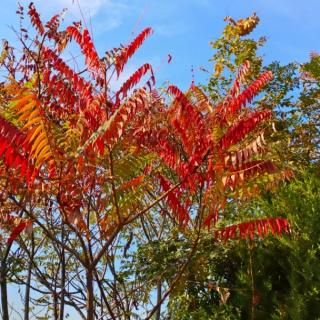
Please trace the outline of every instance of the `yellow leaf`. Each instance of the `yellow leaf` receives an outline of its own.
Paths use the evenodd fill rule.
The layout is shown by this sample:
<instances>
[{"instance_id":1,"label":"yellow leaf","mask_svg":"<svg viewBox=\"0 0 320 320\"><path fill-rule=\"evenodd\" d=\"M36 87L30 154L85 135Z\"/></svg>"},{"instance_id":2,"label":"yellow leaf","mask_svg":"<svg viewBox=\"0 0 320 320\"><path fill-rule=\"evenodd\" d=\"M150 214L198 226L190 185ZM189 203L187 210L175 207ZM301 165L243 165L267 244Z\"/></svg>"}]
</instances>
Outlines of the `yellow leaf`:
<instances>
[{"instance_id":1,"label":"yellow leaf","mask_svg":"<svg viewBox=\"0 0 320 320\"><path fill-rule=\"evenodd\" d=\"M50 155L50 146L48 145L46 145L37 156L38 160L38 161L43 160L49 157Z\"/></svg>"},{"instance_id":2,"label":"yellow leaf","mask_svg":"<svg viewBox=\"0 0 320 320\"><path fill-rule=\"evenodd\" d=\"M35 106L36 105L35 101L32 101L30 102L21 108L18 112L18 114L24 114L25 112L30 110L30 109L32 110Z\"/></svg>"},{"instance_id":3,"label":"yellow leaf","mask_svg":"<svg viewBox=\"0 0 320 320\"><path fill-rule=\"evenodd\" d=\"M33 100L34 96L34 94L28 94L30 95L26 95L19 99L20 100L15 100L12 105L12 108L16 109L17 110L18 110L26 104L29 100Z\"/></svg>"},{"instance_id":4,"label":"yellow leaf","mask_svg":"<svg viewBox=\"0 0 320 320\"><path fill-rule=\"evenodd\" d=\"M215 67L214 68L215 72L215 76L220 76L220 75L222 72L224 68L222 64L223 63L216 63Z\"/></svg>"},{"instance_id":5,"label":"yellow leaf","mask_svg":"<svg viewBox=\"0 0 320 320\"><path fill-rule=\"evenodd\" d=\"M27 112L18 112L18 114L21 114L19 118L18 117L18 121L20 121L21 122L30 118L30 117L32 113L34 118L35 113L38 114L38 110L36 109L34 110L29 112L25 111ZM27 105L28 109L30 109L34 108L35 105L34 102L31 102L31 103Z\"/></svg>"},{"instance_id":6,"label":"yellow leaf","mask_svg":"<svg viewBox=\"0 0 320 320\"><path fill-rule=\"evenodd\" d=\"M34 124L38 122L39 123L41 122L41 118L39 117L37 117L33 119L27 122L27 123L23 128L24 130L28 128Z\"/></svg>"},{"instance_id":7,"label":"yellow leaf","mask_svg":"<svg viewBox=\"0 0 320 320\"><path fill-rule=\"evenodd\" d=\"M34 130L30 131L32 132L31 138L30 136L29 140L27 136L27 138L29 142L31 143L37 136L43 128L43 126L39 125L41 126L37 126Z\"/></svg>"},{"instance_id":8,"label":"yellow leaf","mask_svg":"<svg viewBox=\"0 0 320 320\"><path fill-rule=\"evenodd\" d=\"M39 116L39 112L37 108L29 115L28 119L29 117L29 121L33 119L34 117Z\"/></svg>"},{"instance_id":9,"label":"yellow leaf","mask_svg":"<svg viewBox=\"0 0 320 320\"><path fill-rule=\"evenodd\" d=\"M38 145L35 152L34 153L35 157L37 157L37 156L41 151L44 147L48 145L48 143L47 139L42 139L42 140Z\"/></svg>"},{"instance_id":10,"label":"yellow leaf","mask_svg":"<svg viewBox=\"0 0 320 320\"><path fill-rule=\"evenodd\" d=\"M46 136L45 132L42 132L35 140L31 148L31 152L33 153L34 151L38 149L38 147L41 142L46 140Z\"/></svg>"}]
</instances>

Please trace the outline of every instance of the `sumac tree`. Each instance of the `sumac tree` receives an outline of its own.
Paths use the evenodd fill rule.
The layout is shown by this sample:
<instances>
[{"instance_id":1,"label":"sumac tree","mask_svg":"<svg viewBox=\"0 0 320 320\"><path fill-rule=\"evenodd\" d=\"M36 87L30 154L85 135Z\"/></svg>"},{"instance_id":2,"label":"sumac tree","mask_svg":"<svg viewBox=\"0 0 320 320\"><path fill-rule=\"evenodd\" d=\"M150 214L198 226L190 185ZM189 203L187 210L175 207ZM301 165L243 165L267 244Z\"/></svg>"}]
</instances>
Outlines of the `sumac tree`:
<instances>
[{"instance_id":1,"label":"sumac tree","mask_svg":"<svg viewBox=\"0 0 320 320\"><path fill-rule=\"evenodd\" d=\"M131 43L111 50L100 58L88 30L77 22L61 30L61 15L55 15L45 24L31 2L28 13L34 28L34 35L22 27L17 31L23 51L22 56L14 56L14 51L8 44L4 47L1 62L8 72L8 80L3 83L3 102L0 113L1 199L2 203L1 222L8 234L7 243L17 240L22 231L32 224L38 227L62 260L48 275L48 282L43 272L36 273L50 292L44 301L54 300L54 318L63 320L65 303L73 306L84 319L128 319L132 316L150 319L156 313L160 317L160 307L175 287L183 282L183 277L203 235L215 232L224 241L237 235L242 238L266 235L269 230L274 233L289 232L286 219L253 220L231 228L224 225L224 208L228 202L251 197L258 193L258 184L270 187L285 176L266 154L267 144L264 133L273 116L271 111L246 107L272 78L272 72L266 71L248 83L243 81L245 75L250 69L250 63L245 61L239 68L237 77L224 98L213 102L200 88L192 85L186 93L171 84L163 97L154 87L155 78L151 64L145 63L125 81L118 90L112 90L111 79L118 78L129 59L153 30L146 28ZM145 281L138 273L123 272L124 261L140 242L151 240L150 229L158 238L173 231L178 239L186 239L193 245L176 264L175 271L167 276L157 273ZM64 57L64 51L70 40L77 43L83 59L80 70L71 67ZM32 251L34 264L29 267L37 269L37 255L44 254L40 246L37 252ZM157 297L154 304L152 290L146 289L147 284L152 288L156 283ZM18 10L21 20L25 15L21 5ZM145 85L137 86L144 79Z\"/></svg>"}]
</instances>

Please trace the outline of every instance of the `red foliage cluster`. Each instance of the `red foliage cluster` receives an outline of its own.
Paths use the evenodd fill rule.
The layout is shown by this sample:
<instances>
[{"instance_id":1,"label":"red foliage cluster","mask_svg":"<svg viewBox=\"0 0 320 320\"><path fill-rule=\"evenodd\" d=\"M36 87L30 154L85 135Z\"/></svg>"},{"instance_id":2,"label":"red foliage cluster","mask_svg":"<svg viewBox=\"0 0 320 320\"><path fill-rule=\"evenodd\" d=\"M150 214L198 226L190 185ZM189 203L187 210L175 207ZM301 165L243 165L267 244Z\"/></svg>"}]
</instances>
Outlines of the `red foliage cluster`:
<instances>
[{"instance_id":1,"label":"red foliage cluster","mask_svg":"<svg viewBox=\"0 0 320 320\"><path fill-rule=\"evenodd\" d=\"M260 160L256 161L253 161L245 163L240 166L236 169L231 166L229 173L225 176L224 176L222 180L225 191L229 188L234 191L237 186L243 185L252 178L257 175L260 175L264 173L275 173L277 170L276 166L269 160Z\"/></svg>"},{"instance_id":2,"label":"red foliage cluster","mask_svg":"<svg viewBox=\"0 0 320 320\"><path fill-rule=\"evenodd\" d=\"M26 229L30 226L32 226L32 221L30 220L22 220L18 225L14 227L8 239L7 238L7 243L10 244L14 241L21 232Z\"/></svg>"},{"instance_id":3,"label":"red foliage cluster","mask_svg":"<svg viewBox=\"0 0 320 320\"><path fill-rule=\"evenodd\" d=\"M56 31L59 26L60 22L60 16L61 15L57 14L53 16L45 25L46 28L52 31Z\"/></svg>"},{"instance_id":4,"label":"red foliage cluster","mask_svg":"<svg viewBox=\"0 0 320 320\"><path fill-rule=\"evenodd\" d=\"M264 134L262 133L261 133L252 141L244 147L234 152L227 153L225 156L224 161L225 166L228 166L230 164L235 168L239 168L242 164L248 161L255 155L261 154L265 149L266 142L264 138Z\"/></svg>"},{"instance_id":5,"label":"red foliage cluster","mask_svg":"<svg viewBox=\"0 0 320 320\"><path fill-rule=\"evenodd\" d=\"M143 65L130 76L128 80L126 80L116 94L116 98L115 107L116 109L119 105L120 101L120 95L122 95L122 99L126 98L127 96L128 91L134 87L148 71L151 73L151 77L150 77L152 85L153 84L155 84L155 79L152 67L150 64L147 63Z\"/></svg>"},{"instance_id":6,"label":"red foliage cluster","mask_svg":"<svg viewBox=\"0 0 320 320\"><path fill-rule=\"evenodd\" d=\"M133 56L136 51L142 44L147 37L153 32L152 28L148 27L143 30L130 44L122 49L120 53L116 58L116 65L115 63L116 70L118 77L121 72L122 72L125 65L130 57Z\"/></svg>"},{"instance_id":7,"label":"red foliage cluster","mask_svg":"<svg viewBox=\"0 0 320 320\"><path fill-rule=\"evenodd\" d=\"M236 96L226 100L225 102L218 107L217 112L219 113L223 112L225 116L231 115L236 113L240 111L243 106L247 103L252 101L252 100L259 92L273 77L272 72L268 71L261 75L247 88L243 92ZM234 88L232 93L234 94L237 90L238 85Z\"/></svg>"},{"instance_id":8,"label":"red foliage cluster","mask_svg":"<svg viewBox=\"0 0 320 320\"><path fill-rule=\"evenodd\" d=\"M290 228L287 219L277 217L279 218L269 218L250 221L230 226L226 227L215 232L215 237L222 240L226 241L230 239L244 239L249 237L252 241L254 239L254 235L257 233L259 237L267 236L270 232L274 235L278 235L282 233L290 233Z\"/></svg>"},{"instance_id":9,"label":"red foliage cluster","mask_svg":"<svg viewBox=\"0 0 320 320\"><path fill-rule=\"evenodd\" d=\"M79 45L85 57L85 62L89 70L91 70L94 72L100 72L101 70L99 69L100 65L99 57L97 53L91 38L88 30L84 29L82 35L77 28L73 26L69 26L68 28L67 26L66 32L75 39L75 40Z\"/></svg>"},{"instance_id":10,"label":"red foliage cluster","mask_svg":"<svg viewBox=\"0 0 320 320\"><path fill-rule=\"evenodd\" d=\"M271 161L252 160L263 148L262 138L256 138L256 128L273 115L269 110L241 112L245 104L251 101L272 77L271 72L266 72L240 93L241 85L249 69L249 62L244 64L224 101L216 107L198 87L192 85L186 94L172 84L166 90L173 98L170 105L151 87L156 83L152 67L149 63L144 64L129 77L114 95L110 87L110 79L115 74L119 76L128 60L152 32L151 28L144 29L129 45L113 51L100 60L88 30L82 29L80 23L67 27L65 31L58 32L59 16L54 16L45 26L47 33L33 4L28 8L32 23L44 41L48 40L56 42L53 47L37 43L40 63L34 62L35 77L38 82L30 91L38 102L32 110L32 116L37 118L25 130L33 137L32 141L36 146L25 145L25 136L11 124L0 118L0 155L7 166L21 169L23 180L28 168L28 162L36 162L42 148L50 153L50 157L43 157L40 167L43 171L38 178L46 177L44 184L55 185L58 179L60 194L55 196L68 221L82 221L80 208L89 189L104 190L105 177L98 184L97 167L102 172L113 171L107 166L103 167L106 155L112 157L113 150L119 158L129 148L142 154L159 155L158 165L164 165L164 170L155 179L159 188L166 196L168 206L180 225L187 225L190 219L188 202L201 188L208 202L205 212L207 226L213 219L216 223L228 196L229 189L234 190L255 176L265 172L273 173L276 169ZM217 234L224 239L234 237L239 229L240 236L252 235L256 227L259 235L265 233L268 225L277 233L286 228L281 218L273 220L262 220L230 227ZM70 38L77 42L85 59L86 69L76 72L61 58L60 53ZM116 173L109 173L114 192L137 186L142 182L141 176L131 179L118 178ZM150 77L143 88L132 90L149 72ZM20 223L13 231L10 241L27 225ZM23 122L31 116L30 112L19 118ZM36 140L36 134L40 133L43 139ZM36 126L37 120L39 129L30 133ZM69 148L64 154L63 145ZM114 159L108 159L106 163L111 163ZM31 110L30 105L23 110ZM172 172L165 177L167 170ZM231 150L232 145L237 152Z\"/></svg>"},{"instance_id":11,"label":"red foliage cluster","mask_svg":"<svg viewBox=\"0 0 320 320\"><path fill-rule=\"evenodd\" d=\"M52 68L60 73L60 74L65 76L67 80L71 82L74 90L86 100L92 101L92 85L81 77L64 62L55 52L48 48L44 47L42 50L43 59L51 63L50 64L47 69L45 74L46 76L45 80L46 80L47 84L51 73L50 68Z\"/></svg>"},{"instance_id":12,"label":"red foliage cluster","mask_svg":"<svg viewBox=\"0 0 320 320\"><path fill-rule=\"evenodd\" d=\"M215 189L222 179L222 190L227 194L229 188L233 191L239 186L245 186L248 181L259 174L270 173L275 173L277 169L271 161L261 160L250 161L253 156L258 155L264 150L265 141L262 133L255 132L259 125L269 119L273 114L268 110L254 112L246 110L246 112L240 113L241 107L232 110L238 113L234 115L231 126L219 112L222 108L212 106L209 100L201 90L194 86L185 95L176 86L170 85L167 90L173 97L173 101L168 109L162 111L167 122L165 126L160 125L139 131L138 139L142 145L156 153L164 162L179 178L182 182L179 189L182 194L189 195L202 186ZM233 97L227 96L226 103L232 105L242 105L251 100L272 77L271 73L267 72L260 77L242 93L243 100L238 100L237 92L240 88L239 83L233 86ZM177 197L170 199L168 195L169 207L179 216L185 217L188 211L182 211ZM209 225L212 220L217 221L219 216L215 208L211 213L205 223ZM242 79L250 66L245 65L238 75L238 82ZM216 127L222 133L216 142L216 137L212 132L212 127ZM230 147L237 145L238 151L229 153ZM163 185L163 190L168 190L163 181L162 179L159 184ZM218 201L226 201L223 197ZM214 202L214 207L220 207ZM245 141L246 147L242 146Z\"/></svg>"},{"instance_id":13,"label":"red foliage cluster","mask_svg":"<svg viewBox=\"0 0 320 320\"><path fill-rule=\"evenodd\" d=\"M240 86L241 82L243 82L246 75L250 69L250 63L247 59L239 69L237 76L233 84L228 93L232 99L233 98L234 98L239 94L240 90Z\"/></svg>"},{"instance_id":14,"label":"red foliage cluster","mask_svg":"<svg viewBox=\"0 0 320 320\"><path fill-rule=\"evenodd\" d=\"M97 149L101 155L104 153L105 143L111 148L115 145L123 134L129 123L134 124L133 120L137 113L145 108L146 104L146 93L145 89L141 88L136 90L131 97L126 100L119 108L114 111L110 117L104 121L100 127L95 130L93 134L89 137L81 148L82 151L87 150L92 150L92 147L97 147ZM92 125L88 127L92 130L93 126ZM91 106L95 106L95 103L90 105ZM99 118L100 122L105 119L100 119ZM96 102L98 103L99 99Z\"/></svg>"},{"instance_id":15,"label":"red foliage cluster","mask_svg":"<svg viewBox=\"0 0 320 320\"><path fill-rule=\"evenodd\" d=\"M12 214L8 214L4 215L0 215L0 228L5 229L3 230L10 229L10 233L8 238L7 239L7 244L11 245L14 240L15 240L17 236L19 236L22 231L26 230L27 232L31 232L32 228L32 221L29 219L23 219L19 217L11 215Z\"/></svg>"},{"instance_id":16,"label":"red foliage cluster","mask_svg":"<svg viewBox=\"0 0 320 320\"><path fill-rule=\"evenodd\" d=\"M232 126L227 131L220 141L220 145L223 150L225 150L239 142L249 133L257 127L259 123L271 117L273 113L269 110L265 110L263 111L257 111L242 119L241 119Z\"/></svg>"},{"instance_id":17,"label":"red foliage cluster","mask_svg":"<svg viewBox=\"0 0 320 320\"><path fill-rule=\"evenodd\" d=\"M10 123L4 119L0 117L0 155L3 159L6 165L10 168L14 168L19 169L22 176L26 174L28 167L29 167L28 162L25 156L25 153L28 149L25 143L25 136L20 130Z\"/></svg>"},{"instance_id":18,"label":"red foliage cluster","mask_svg":"<svg viewBox=\"0 0 320 320\"><path fill-rule=\"evenodd\" d=\"M191 173L196 166L200 165L203 159L202 158L209 148L210 140L208 129L206 124L206 120L198 110L176 86L172 85L168 87L168 92L174 95L175 99L173 103L173 108L169 112L173 114L171 123L175 129L176 133L180 137L184 150L188 156L188 170L187 174Z\"/></svg>"},{"instance_id":19,"label":"red foliage cluster","mask_svg":"<svg viewBox=\"0 0 320 320\"><path fill-rule=\"evenodd\" d=\"M187 224L189 220L189 214L187 209L183 206L179 200L179 195L177 190L176 189L169 193L167 197L169 206L172 210L176 216L180 224L183 225ZM160 184L164 192L165 192L169 191L171 187L170 182L166 180L163 176L159 174L158 176L160 181Z\"/></svg>"},{"instance_id":20,"label":"red foliage cluster","mask_svg":"<svg viewBox=\"0 0 320 320\"><path fill-rule=\"evenodd\" d=\"M32 24L38 31L41 36L45 33L45 31L43 25L41 21L40 16L35 7L33 3L31 2L29 6L29 10L28 13L31 19Z\"/></svg>"}]
</instances>

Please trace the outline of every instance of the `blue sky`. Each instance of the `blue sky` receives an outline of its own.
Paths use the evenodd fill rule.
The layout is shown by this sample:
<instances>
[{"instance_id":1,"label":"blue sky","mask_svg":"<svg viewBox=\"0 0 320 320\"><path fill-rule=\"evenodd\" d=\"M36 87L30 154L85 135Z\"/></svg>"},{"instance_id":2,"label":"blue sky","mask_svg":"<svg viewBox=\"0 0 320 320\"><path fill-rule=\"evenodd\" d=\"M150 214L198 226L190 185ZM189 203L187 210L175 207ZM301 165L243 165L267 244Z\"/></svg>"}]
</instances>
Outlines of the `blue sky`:
<instances>
[{"instance_id":1,"label":"blue sky","mask_svg":"<svg viewBox=\"0 0 320 320\"><path fill-rule=\"evenodd\" d=\"M136 56L127 67L123 76L123 80L143 63L150 62L154 67L159 86L167 80L178 85L184 89L190 84L192 76L191 69L194 65L195 81L204 81L206 76L199 70L200 65L210 69L209 60L213 52L208 43L219 36L224 26L223 18L227 15L231 15L236 19L245 17L256 11L261 19L261 23L254 33L257 38L262 35L267 36L268 41L262 52L265 56L265 61L279 60L284 63L294 60L303 62L308 59L310 51L319 49L320 24L318 18L320 10L320 0L165 0L78 0L83 14L87 21L88 26L92 29L95 41L100 54L113 47L117 46L121 43L125 44L136 34L146 26L151 26L154 30L154 34L145 43ZM68 7L69 11L66 17L67 21L79 20L81 16L76 0L33 0L44 18L49 17L63 8ZM16 2L11 0L2 0L2 12L0 26L0 37L15 40L9 25L17 26L18 22L15 14ZM163 63L170 52L173 58L170 65ZM21 3L26 5L30 2L22 0Z\"/></svg>"}]
</instances>

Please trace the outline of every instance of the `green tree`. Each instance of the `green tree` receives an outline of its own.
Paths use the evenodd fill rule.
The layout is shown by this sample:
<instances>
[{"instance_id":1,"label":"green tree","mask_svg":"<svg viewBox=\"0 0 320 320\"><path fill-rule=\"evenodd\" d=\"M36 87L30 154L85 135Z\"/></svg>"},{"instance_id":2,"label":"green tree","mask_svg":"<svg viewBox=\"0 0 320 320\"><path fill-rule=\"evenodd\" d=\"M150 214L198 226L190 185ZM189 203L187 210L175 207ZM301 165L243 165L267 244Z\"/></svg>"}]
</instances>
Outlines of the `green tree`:
<instances>
[{"instance_id":1,"label":"green tree","mask_svg":"<svg viewBox=\"0 0 320 320\"><path fill-rule=\"evenodd\" d=\"M167 311L169 319L234 319L254 317L256 313L255 309L256 291L252 284L253 262L253 245L250 241L239 244L235 242L227 243L214 236L214 230L210 229L202 233L198 243L198 248L180 278L180 283L171 291ZM293 64L285 66L275 63L267 67L262 67L262 59L257 56L257 50L264 42L264 38L257 42L251 39L242 39L257 25L258 17L254 15L248 19L238 22L228 19L231 23L225 28L222 38L217 40L212 46L218 50L213 58L215 74L210 78L208 86L203 86L211 99L203 99L204 107L208 100L220 110L224 108L232 108L231 100L235 105L239 105L244 96L241 92L255 91L254 86L250 87L251 82L264 70L271 70L275 71L274 78L266 85L265 94L259 95L249 108L244 108L248 113L254 107L260 109L266 106L277 114L279 108L287 108L291 101L290 92L298 85L298 79L291 77L297 73L297 66ZM177 231L177 235L154 240L147 243L141 243L133 262L135 266L129 265L138 273L141 278L147 278L156 274L160 270L164 280L168 283L175 273L175 267L185 257L183 253L192 249L192 244L186 236ZM280 212L269 212L255 211L245 212L241 209L249 198L257 195L260 186L274 188L277 180L282 179L286 176L283 172L278 175L261 175L258 179L253 181L248 190L234 189L226 195L225 209L221 213L221 219L215 227L216 231L231 224L240 223L239 230L244 226L241 222L267 216L271 218ZM281 146L277 140L280 134L272 132L271 127L266 126L262 129L273 142L270 151L264 150L264 156L277 159L279 165L285 168L289 163L290 157L285 158L281 157L281 148L289 146L286 139ZM238 278L238 264L242 264L242 269L247 269L249 259L251 266L251 276L246 276L241 282ZM212 134L217 140L222 133L219 127L214 127ZM231 156L232 164L237 163L241 153ZM193 199L194 205L202 201L201 189L199 196ZM232 110L226 121L232 122ZM247 146L253 146L256 142L251 142L247 140ZM240 96L237 102L231 98ZM259 159L259 155L255 154L255 159ZM287 178L292 172L287 171ZM247 308L244 315L242 309ZM219 191L215 190L217 196Z\"/></svg>"},{"instance_id":2,"label":"green tree","mask_svg":"<svg viewBox=\"0 0 320 320\"><path fill-rule=\"evenodd\" d=\"M320 315L319 304L319 277L317 271L319 264L319 176L318 171L319 103L319 57L314 53L310 62L302 66L303 78L298 77L299 66L295 63L283 66L276 62L263 67L263 60L258 55L258 50L266 41L262 37L258 41L246 38L260 20L254 15L249 18L236 21L230 18L221 38L211 45L217 50L212 59L215 73L206 87L211 97L218 103L223 95L228 93L231 80L239 66L245 61L250 61L252 73L243 74L243 84L262 69L272 70L275 78L265 87L266 94L253 104L268 106L277 116L273 131L268 132L273 141L280 141L270 150L282 165L294 169L295 178L281 185L275 192L271 190L261 192L259 196L248 201L230 202L225 211L226 221L233 222L239 217L260 216L271 214L282 214L288 217L291 224L291 232L289 236L276 239L269 237L259 241L231 241L221 244L209 236L201 242L197 256L193 263L197 266L188 273L185 286L171 296L169 307L170 316L175 319L318 319ZM300 85L304 86L302 92L298 91ZM240 28L247 25L246 32Z\"/></svg>"}]
</instances>

